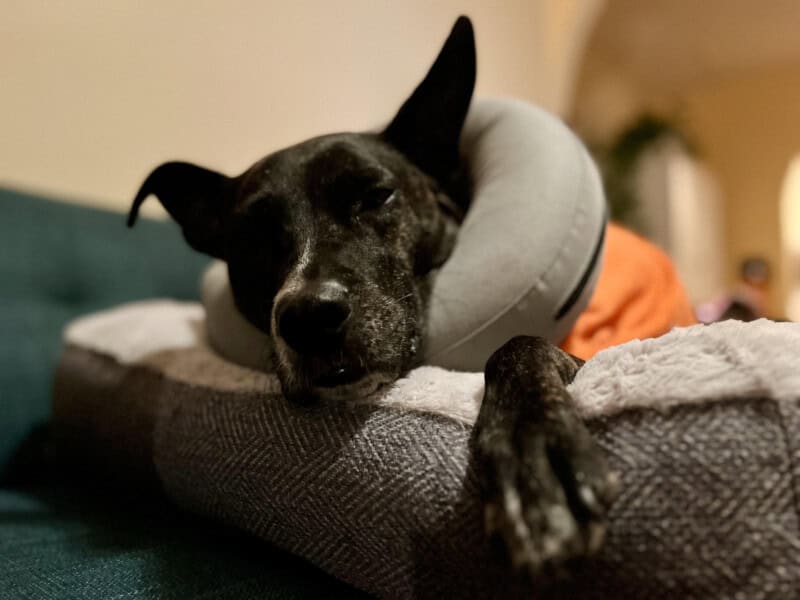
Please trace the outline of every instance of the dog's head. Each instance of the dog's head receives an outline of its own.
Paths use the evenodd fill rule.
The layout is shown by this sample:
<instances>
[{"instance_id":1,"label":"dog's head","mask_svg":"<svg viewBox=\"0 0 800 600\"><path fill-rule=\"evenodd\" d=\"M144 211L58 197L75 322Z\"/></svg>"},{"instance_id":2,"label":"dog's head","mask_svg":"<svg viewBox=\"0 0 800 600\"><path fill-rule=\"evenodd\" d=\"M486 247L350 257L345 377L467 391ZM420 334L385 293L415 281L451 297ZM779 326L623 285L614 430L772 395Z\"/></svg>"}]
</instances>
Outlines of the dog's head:
<instances>
[{"instance_id":1,"label":"dog's head","mask_svg":"<svg viewBox=\"0 0 800 600\"><path fill-rule=\"evenodd\" d=\"M133 226L141 203L152 193L180 225L186 240L194 249L226 261L235 302L250 323L273 336L279 377L286 397L301 401L317 397L352 398L366 395L382 384L394 380L415 363L424 337L430 272L444 262L452 249L467 191L458 153L460 133L469 107L475 80L475 48L471 24L464 16L458 20L430 71L383 133L341 133L314 138L265 157L234 179L188 163L174 162L161 165L148 176L135 199L127 222Z\"/></svg>"}]
</instances>

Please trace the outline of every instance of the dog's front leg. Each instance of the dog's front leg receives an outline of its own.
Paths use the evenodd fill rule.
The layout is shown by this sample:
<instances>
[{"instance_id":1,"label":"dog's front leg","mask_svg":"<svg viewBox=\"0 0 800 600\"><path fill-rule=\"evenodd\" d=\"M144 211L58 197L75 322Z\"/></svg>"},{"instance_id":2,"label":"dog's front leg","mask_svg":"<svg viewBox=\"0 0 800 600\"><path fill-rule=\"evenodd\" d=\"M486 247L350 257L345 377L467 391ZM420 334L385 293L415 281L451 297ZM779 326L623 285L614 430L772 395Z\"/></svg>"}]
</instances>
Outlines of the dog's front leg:
<instances>
[{"instance_id":1,"label":"dog's front leg","mask_svg":"<svg viewBox=\"0 0 800 600\"><path fill-rule=\"evenodd\" d=\"M519 336L512 339L492 355L485 368L485 394L475 428L475 447L477 464L484 479L483 485L487 531L501 537L513 565L532 576L560 571L572 561L592 553L600 546L605 530L605 513L615 494L616 480L608 468L601 451L576 413L565 385L573 379L582 362L540 338Z\"/></svg>"}]
</instances>

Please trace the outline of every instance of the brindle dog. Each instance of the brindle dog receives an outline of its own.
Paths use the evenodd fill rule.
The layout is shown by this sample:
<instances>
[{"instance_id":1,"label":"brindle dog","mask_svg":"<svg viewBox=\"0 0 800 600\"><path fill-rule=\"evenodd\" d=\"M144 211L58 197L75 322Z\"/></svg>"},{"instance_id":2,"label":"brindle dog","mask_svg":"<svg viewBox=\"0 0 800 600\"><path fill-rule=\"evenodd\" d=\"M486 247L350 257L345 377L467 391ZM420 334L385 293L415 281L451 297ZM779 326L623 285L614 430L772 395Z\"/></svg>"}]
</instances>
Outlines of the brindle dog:
<instances>
[{"instance_id":1,"label":"brindle dog","mask_svg":"<svg viewBox=\"0 0 800 600\"><path fill-rule=\"evenodd\" d=\"M154 194L180 226L188 243L197 250L227 262L235 302L247 320L274 339L277 373L286 397L295 402L362 398L400 377L421 360L432 273L448 259L469 200L469 178L459 158L459 139L474 89L476 62L473 30L469 19L460 17L428 74L382 133L342 133L314 138L267 156L234 178L184 162L169 162L156 168L139 189L128 218L133 226L141 203ZM606 512L614 492L614 481L599 450L575 412L565 387L583 363L538 337L514 337L495 352L485 367L486 392L474 432L475 459L483 475L487 529L501 537L513 565L533 575L559 568L596 550L603 537Z\"/></svg>"}]
</instances>

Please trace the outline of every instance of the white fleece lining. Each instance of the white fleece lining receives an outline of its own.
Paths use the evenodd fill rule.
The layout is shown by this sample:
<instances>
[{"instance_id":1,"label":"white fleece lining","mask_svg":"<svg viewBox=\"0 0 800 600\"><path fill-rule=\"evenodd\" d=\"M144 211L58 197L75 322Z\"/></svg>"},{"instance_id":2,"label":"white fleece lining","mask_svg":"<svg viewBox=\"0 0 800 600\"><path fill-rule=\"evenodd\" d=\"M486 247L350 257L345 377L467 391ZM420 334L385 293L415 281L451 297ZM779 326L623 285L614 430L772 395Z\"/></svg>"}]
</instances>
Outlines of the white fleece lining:
<instances>
[{"instance_id":1,"label":"white fleece lining","mask_svg":"<svg viewBox=\"0 0 800 600\"><path fill-rule=\"evenodd\" d=\"M676 329L657 339L630 342L601 352L583 367L570 388L580 412L586 418L610 415L634 408L666 409L673 406L748 397L787 400L800 398L800 324L782 323L761 320L753 323L729 322ZM202 305L162 300L154 300L125 305L78 319L67 327L64 337L69 344L106 355L125 365L144 364L164 370L166 375L222 390L248 391L254 394L276 389L276 377L225 361L211 350L206 340ZM476 420L483 392L483 374L450 371L437 367L421 367L364 401L396 409L426 412L449 418L469 426ZM168 368L158 359L168 355L172 357ZM214 373L198 382L198 372Z\"/></svg>"},{"instance_id":2,"label":"white fleece lining","mask_svg":"<svg viewBox=\"0 0 800 600\"><path fill-rule=\"evenodd\" d=\"M186 303L159 299L131 303L78 318L67 325L64 335L65 342L86 348L112 357L121 364L133 364L141 362L149 356L163 351L189 349L205 342L205 312L202 306L196 303Z\"/></svg>"}]
</instances>

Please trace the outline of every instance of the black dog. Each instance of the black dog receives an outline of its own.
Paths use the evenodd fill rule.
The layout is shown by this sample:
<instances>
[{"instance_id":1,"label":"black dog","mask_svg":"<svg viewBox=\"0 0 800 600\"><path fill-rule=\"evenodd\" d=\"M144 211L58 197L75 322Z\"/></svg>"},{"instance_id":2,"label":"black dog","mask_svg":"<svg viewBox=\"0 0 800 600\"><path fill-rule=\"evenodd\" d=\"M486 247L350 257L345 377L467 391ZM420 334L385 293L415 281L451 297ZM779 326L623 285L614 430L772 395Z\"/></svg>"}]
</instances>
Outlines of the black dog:
<instances>
[{"instance_id":1,"label":"black dog","mask_svg":"<svg viewBox=\"0 0 800 600\"><path fill-rule=\"evenodd\" d=\"M460 221L469 204L469 179L459 160L459 137L471 100L475 79L475 48L471 22L460 17L429 73L383 133L346 133L317 137L268 156L234 179L187 163L174 162L161 165L149 175L134 200L128 223L134 225L140 204L153 193L182 228L186 240L196 250L227 261L235 302L248 321L274 338L278 376L287 399L297 402L362 397L401 376L420 361L431 272L448 258ZM486 392L475 429L475 455L484 475L487 528L501 535L513 564L534 575L593 552L601 542L606 511L615 485L592 438L575 414L565 387L582 363L540 338L516 337L495 352L485 367Z\"/></svg>"}]
</instances>

